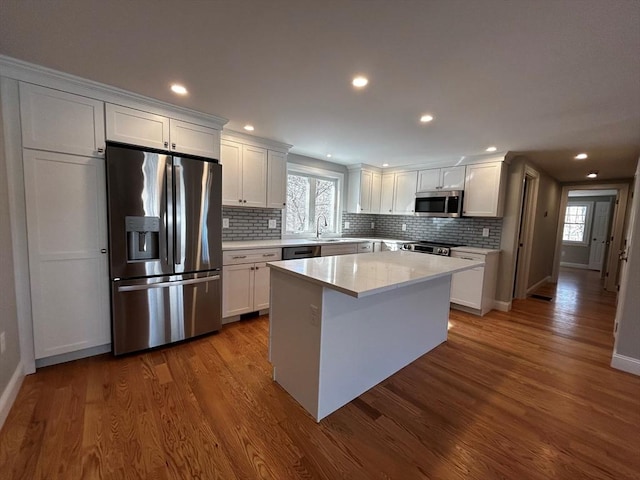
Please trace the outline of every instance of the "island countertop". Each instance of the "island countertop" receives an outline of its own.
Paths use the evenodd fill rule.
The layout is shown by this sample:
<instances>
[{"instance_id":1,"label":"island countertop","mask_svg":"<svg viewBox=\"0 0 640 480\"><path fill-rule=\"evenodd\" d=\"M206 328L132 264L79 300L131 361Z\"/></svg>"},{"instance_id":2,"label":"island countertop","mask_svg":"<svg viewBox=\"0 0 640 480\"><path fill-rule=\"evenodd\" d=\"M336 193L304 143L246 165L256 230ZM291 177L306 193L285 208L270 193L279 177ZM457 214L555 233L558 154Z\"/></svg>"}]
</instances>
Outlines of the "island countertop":
<instances>
[{"instance_id":1,"label":"island countertop","mask_svg":"<svg viewBox=\"0 0 640 480\"><path fill-rule=\"evenodd\" d=\"M405 251L394 252L387 251L374 253L319 257L271 262L266 265L275 269L304 279L358 298L375 294L440 277L461 271L484 265L484 262Z\"/></svg>"}]
</instances>

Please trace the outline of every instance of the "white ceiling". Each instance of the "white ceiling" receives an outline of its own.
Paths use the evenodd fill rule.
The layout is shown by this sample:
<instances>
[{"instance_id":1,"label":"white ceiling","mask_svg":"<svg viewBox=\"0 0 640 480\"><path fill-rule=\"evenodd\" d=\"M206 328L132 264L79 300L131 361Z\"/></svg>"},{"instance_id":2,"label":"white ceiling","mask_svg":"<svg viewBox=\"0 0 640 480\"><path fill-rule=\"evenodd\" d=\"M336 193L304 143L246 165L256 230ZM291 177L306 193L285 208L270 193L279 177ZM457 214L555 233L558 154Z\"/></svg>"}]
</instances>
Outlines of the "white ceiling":
<instances>
[{"instance_id":1,"label":"white ceiling","mask_svg":"<svg viewBox=\"0 0 640 480\"><path fill-rule=\"evenodd\" d=\"M481 154L490 144L502 151L523 153L560 181L584 180L589 170L599 170L601 179L632 177L640 154L640 2L636 0L510 0L241 0L231 1L109 0L66 0L48 1L0 0L0 53L159 99L228 118L230 129L239 130L248 122L256 126L254 134L294 144L293 152L322 159L330 152L334 162L400 165L458 160L462 156ZM354 91L349 82L357 72L370 77L370 84L364 91ZM187 97L177 97L167 89L172 82L182 82L190 89ZM418 124L422 113L432 113L436 119L429 125ZM578 162L571 157L583 150L590 159Z\"/></svg>"}]
</instances>

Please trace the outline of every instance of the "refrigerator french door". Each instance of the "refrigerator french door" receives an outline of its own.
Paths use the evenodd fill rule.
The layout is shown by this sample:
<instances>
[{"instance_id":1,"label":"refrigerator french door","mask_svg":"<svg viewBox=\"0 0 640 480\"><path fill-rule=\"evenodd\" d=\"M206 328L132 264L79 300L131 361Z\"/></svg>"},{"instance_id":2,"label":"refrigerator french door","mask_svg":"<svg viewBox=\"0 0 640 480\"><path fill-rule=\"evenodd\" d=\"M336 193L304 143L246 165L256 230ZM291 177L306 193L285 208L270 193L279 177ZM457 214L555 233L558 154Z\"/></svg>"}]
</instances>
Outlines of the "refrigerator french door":
<instances>
[{"instance_id":1,"label":"refrigerator french door","mask_svg":"<svg viewBox=\"0 0 640 480\"><path fill-rule=\"evenodd\" d=\"M216 160L143 149L108 142L106 154L109 222L110 269L112 296L112 350L115 355L146 349L221 329L221 166Z\"/></svg>"}]
</instances>

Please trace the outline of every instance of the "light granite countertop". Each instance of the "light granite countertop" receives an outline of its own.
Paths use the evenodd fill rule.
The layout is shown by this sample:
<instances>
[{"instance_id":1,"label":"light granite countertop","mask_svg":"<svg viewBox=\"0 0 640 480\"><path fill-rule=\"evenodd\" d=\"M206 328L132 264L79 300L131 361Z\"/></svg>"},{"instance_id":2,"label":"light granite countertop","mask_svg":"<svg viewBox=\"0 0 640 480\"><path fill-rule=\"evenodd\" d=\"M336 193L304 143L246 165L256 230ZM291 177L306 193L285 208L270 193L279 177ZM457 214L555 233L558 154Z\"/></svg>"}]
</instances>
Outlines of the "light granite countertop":
<instances>
[{"instance_id":1,"label":"light granite countertop","mask_svg":"<svg viewBox=\"0 0 640 480\"><path fill-rule=\"evenodd\" d=\"M499 249L490 249L477 247L465 246L461 246L459 247L455 247L451 248L451 252L461 252L474 253L478 254L487 255L501 252Z\"/></svg>"},{"instance_id":2,"label":"light granite countertop","mask_svg":"<svg viewBox=\"0 0 640 480\"><path fill-rule=\"evenodd\" d=\"M422 282L479 266L484 265L484 262L405 251L390 252L386 251L360 255L356 254L270 262L266 265L282 272L287 273L358 298L375 294Z\"/></svg>"},{"instance_id":3,"label":"light granite countertop","mask_svg":"<svg viewBox=\"0 0 640 480\"><path fill-rule=\"evenodd\" d=\"M411 243L408 241L404 240L377 238L354 238L343 237L339 238L321 238L317 240L313 239L286 239L266 240L244 241L230 241L222 242L222 251L240 250L264 248L276 248L280 247L318 245L329 245L339 243L357 243L371 241L378 241L392 243Z\"/></svg>"}]
</instances>

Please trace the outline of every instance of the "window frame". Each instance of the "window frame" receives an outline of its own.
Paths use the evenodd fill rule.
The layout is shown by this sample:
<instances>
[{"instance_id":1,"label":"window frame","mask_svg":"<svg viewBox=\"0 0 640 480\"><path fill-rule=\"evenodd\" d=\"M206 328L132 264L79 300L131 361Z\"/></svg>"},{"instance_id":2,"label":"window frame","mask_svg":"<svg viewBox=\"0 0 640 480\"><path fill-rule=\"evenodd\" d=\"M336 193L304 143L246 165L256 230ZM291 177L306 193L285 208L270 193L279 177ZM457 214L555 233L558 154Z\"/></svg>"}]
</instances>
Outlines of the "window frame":
<instances>
[{"instance_id":1,"label":"window frame","mask_svg":"<svg viewBox=\"0 0 640 480\"><path fill-rule=\"evenodd\" d=\"M566 206L563 220L562 239L562 244L568 246L575 246L588 247L590 244L591 229L593 206L593 202L589 201L569 201ZM581 241L564 240L564 231L566 223L566 210L570 207L586 207L585 220L584 224L585 228L584 233L583 240Z\"/></svg>"},{"instance_id":2,"label":"window frame","mask_svg":"<svg viewBox=\"0 0 640 480\"><path fill-rule=\"evenodd\" d=\"M325 238L340 237L342 233L343 192L344 184L344 174L335 171L288 162L286 170L287 180L287 191L288 189L288 174L295 174L308 175L336 181L335 215L336 231L321 234ZM286 219L287 215L287 204L283 210L282 208L281 235L282 239L300 239L309 238L315 235L315 231L311 232L292 233L287 231Z\"/></svg>"}]
</instances>

